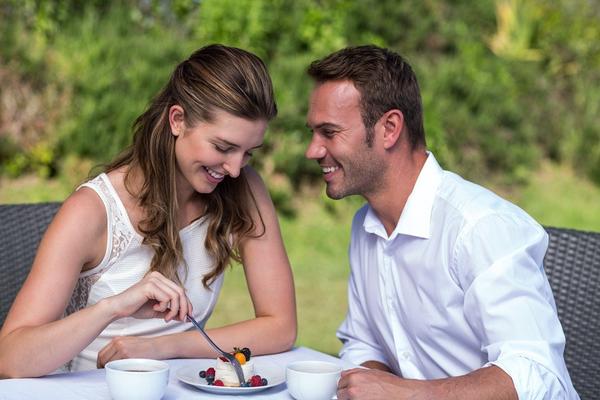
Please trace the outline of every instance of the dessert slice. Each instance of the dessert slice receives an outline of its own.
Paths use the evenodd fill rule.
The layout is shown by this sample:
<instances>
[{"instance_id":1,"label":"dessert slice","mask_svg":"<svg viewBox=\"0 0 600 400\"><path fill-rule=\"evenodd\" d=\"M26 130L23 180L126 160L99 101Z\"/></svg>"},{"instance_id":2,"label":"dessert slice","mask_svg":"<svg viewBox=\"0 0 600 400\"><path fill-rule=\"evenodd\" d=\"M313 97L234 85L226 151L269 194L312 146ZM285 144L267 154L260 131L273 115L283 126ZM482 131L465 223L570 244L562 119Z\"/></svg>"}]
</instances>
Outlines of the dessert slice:
<instances>
[{"instance_id":1,"label":"dessert slice","mask_svg":"<svg viewBox=\"0 0 600 400\"><path fill-rule=\"evenodd\" d=\"M225 357L218 357L216 361L215 372L215 381L220 380L226 386L235 387L240 385L237 375L233 366ZM249 381L254 374L254 362L251 358L251 351L246 347L241 349L234 347L233 355L240 364L244 375L244 381Z\"/></svg>"},{"instance_id":2,"label":"dessert slice","mask_svg":"<svg viewBox=\"0 0 600 400\"><path fill-rule=\"evenodd\" d=\"M215 374L215 382L219 380L223 383L224 386L235 387L240 386L240 383L234 368L232 364L224 357L220 357L216 359ZM243 365L240 361L241 366L244 376L244 380L249 381L254 374L254 360L244 361Z\"/></svg>"},{"instance_id":3,"label":"dessert slice","mask_svg":"<svg viewBox=\"0 0 600 400\"><path fill-rule=\"evenodd\" d=\"M210 367L205 371L203 370L199 372L200 378L205 378L208 385L220 386L237 387L241 386L248 387L264 386L268 385L268 380L258 375L254 375L254 362L251 358L251 351L247 348L240 349L236 347L232 353L241 366L244 377L244 384L240 385L238 377L232 364L224 357L217 357L215 368Z\"/></svg>"}]
</instances>

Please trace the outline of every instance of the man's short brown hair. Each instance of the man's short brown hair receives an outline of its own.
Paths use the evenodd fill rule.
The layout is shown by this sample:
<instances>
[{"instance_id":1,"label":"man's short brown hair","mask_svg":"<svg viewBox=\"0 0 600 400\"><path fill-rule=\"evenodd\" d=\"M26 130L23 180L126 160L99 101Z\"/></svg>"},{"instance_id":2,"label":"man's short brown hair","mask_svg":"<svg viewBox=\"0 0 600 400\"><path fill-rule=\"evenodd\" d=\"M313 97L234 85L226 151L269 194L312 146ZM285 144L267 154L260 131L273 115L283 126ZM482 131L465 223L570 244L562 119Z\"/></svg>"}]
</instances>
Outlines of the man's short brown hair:
<instances>
[{"instance_id":1,"label":"man's short brown hair","mask_svg":"<svg viewBox=\"0 0 600 400\"><path fill-rule=\"evenodd\" d=\"M331 54L320 60L313 61L308 69L308 74L318 83L339 80L350 80L361 94L360 103L362 119L367 131L367 143L371 146L373 139L373 128L375 124L383 114L392 109L399 109L403 114L412 150L425 144L421 98L417 79L411 67L400 55L389 50L372 45L348 47Z\"/></svg>"}]
</instances>

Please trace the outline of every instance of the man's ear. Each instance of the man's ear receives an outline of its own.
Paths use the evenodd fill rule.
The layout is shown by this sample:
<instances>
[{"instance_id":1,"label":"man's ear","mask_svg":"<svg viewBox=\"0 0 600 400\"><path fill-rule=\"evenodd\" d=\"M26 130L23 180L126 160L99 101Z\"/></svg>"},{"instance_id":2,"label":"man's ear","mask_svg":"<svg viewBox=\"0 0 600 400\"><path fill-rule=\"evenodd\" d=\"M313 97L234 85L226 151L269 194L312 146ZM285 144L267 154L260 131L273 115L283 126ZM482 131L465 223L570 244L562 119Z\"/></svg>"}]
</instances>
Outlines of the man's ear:
<instances>
[{"instance_id":1,"label":"man's ear","mask_svg":"<svg viewBox=\"0 0 600 400\"><path fill-rule=\"evenodd\" d=\"M380 119L380 123L383 130L383 145L386 150L392 148L400 139L404 131L404 118L403 114L400 110L394 109L385 113Z\"/></svg>"},{"instance_id":2,"label":"man's ear","mask_svg":"<svg viewBox=\"0 0 600 400\"><path fill-rule=\"evenodd\" d=\"M169 110L169 122L172 134L175 136L182 134L185 128L184 115L184 111L182 107L178 105L172 105Z\"/></svg>"}]
</instances>

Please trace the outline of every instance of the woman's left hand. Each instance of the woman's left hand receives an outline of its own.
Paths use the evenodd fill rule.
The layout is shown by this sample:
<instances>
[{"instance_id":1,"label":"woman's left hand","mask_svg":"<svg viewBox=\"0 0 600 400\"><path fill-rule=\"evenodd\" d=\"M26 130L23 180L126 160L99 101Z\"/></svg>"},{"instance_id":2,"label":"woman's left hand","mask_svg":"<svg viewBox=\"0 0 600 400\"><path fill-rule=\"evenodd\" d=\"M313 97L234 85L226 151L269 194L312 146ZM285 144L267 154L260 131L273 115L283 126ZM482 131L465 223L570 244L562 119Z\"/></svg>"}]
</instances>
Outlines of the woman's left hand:
<instances>
[{"instance_id":1,"label":"woman's left hand","mask_svg":"<svg viewBox=\"0 0 600 400\"><path fill-rule=\"evenodd\" d=\"M159 351L160 347L155 342L157 338L140 337L132 336L122 336L113 338L104 348L99 351L97 358L97 368L103 368L108 361L130 358L141 358L162 359L161 355Z\"/></svg>"}]
</instances>

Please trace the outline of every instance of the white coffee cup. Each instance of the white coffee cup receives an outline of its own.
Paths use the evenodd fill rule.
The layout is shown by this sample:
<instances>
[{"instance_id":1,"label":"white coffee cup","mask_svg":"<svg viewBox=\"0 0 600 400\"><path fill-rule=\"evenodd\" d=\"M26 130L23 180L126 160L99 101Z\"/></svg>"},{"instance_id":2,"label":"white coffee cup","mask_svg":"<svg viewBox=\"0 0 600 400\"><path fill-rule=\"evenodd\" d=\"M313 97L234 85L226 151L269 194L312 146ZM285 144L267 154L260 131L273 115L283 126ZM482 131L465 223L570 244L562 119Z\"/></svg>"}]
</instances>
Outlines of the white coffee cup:
<instances>
[{"instance_id":1,"label":"white coffee cup","mask_svg":"<svg viewBox=\"0 0 600 400\"><path fill-rule=\"evenodd\" d=\"M110 393L113 400L160 400L163 396L167 386L169 375L169 366L166 362L149 359L122 359L109 362L105 366L106 378Z\"/></svg>"},{"instance_id":2,"label":"white coffee cup","mask_svg":"<svg viewBox=\"0 0 600 400\"><path fill-rule=\"evenodd\" d=\"M337 391L337 384L341 374L342 367L334 363L322 361L297 361L289 364L286 369L286 379L288 391L293 398L297 400L330 400Z\"/></svg>"}]
</instances>

